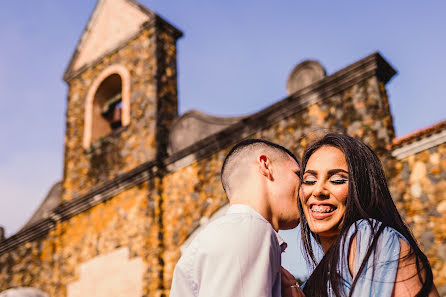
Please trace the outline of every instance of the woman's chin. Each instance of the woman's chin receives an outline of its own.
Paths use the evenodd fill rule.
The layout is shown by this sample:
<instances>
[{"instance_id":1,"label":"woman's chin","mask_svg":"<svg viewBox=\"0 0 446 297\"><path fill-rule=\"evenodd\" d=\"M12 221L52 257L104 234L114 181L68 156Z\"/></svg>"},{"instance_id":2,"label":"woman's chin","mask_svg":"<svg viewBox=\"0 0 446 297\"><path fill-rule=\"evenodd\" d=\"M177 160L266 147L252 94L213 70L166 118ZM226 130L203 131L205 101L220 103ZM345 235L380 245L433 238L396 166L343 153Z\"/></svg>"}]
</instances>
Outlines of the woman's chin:
<instances>
[{"instance_id":1,"label":"woman's chin","mask_svg":"<svg viewBox=\"0 0 446 297\"><path fill-rule=\"evenodd\" d=\"M316 222L312 221L314 222L309 222L309 226L311 231L316 234L320 237L330 237L337 236L339 233L338 227L337 229L338 224L330 222Z\"/></svg>"}]
</instances>

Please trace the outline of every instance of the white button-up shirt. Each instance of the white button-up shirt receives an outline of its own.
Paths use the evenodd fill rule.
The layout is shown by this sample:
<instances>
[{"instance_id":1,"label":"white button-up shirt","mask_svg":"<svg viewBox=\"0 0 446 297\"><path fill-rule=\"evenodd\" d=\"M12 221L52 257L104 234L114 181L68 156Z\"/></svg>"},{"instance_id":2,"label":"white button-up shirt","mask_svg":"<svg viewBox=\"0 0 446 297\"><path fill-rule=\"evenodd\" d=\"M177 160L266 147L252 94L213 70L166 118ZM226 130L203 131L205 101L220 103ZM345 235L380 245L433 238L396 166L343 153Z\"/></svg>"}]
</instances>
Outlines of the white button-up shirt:
<instances>
[{"instance_id":1,"label":"white button-up shirt","mask_svg":"<svg viewBox=\"0 0 446 297\"><path fill-rule=\"evenodd\" d=\"M225 216L217 219L209 224L192 242L183 254L176 266L171 287L170 297L281 297L281 253L286 245L268 221L250 207L246 205L239 204L230 206Z\"/></svg>"}]
</instances>

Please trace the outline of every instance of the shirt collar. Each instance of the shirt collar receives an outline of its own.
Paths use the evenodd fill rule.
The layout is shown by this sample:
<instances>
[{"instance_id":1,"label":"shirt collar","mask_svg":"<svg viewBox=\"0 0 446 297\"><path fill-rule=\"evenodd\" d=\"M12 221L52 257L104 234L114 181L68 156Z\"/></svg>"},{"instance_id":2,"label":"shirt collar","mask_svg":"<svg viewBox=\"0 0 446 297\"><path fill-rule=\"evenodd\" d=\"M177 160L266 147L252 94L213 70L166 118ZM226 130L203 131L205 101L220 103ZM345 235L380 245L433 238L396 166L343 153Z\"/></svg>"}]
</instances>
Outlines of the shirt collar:
<instances>
[{"instance_id":1,"label":"shirt collar","mask_svg":"<svg viewBox=\"0 0 446 297\"><path fill-rule=\"evenodd\" d=\"M265 218L252 208L250 206L243 204L233 204L228 208L227 213L227 214L236 213L248 213L260 218L261 219L271 225ZM287 247L287 244L278 233L273 229L273 230L275 234L282 252L283 253Z\"/></svg>"}]
</instances>

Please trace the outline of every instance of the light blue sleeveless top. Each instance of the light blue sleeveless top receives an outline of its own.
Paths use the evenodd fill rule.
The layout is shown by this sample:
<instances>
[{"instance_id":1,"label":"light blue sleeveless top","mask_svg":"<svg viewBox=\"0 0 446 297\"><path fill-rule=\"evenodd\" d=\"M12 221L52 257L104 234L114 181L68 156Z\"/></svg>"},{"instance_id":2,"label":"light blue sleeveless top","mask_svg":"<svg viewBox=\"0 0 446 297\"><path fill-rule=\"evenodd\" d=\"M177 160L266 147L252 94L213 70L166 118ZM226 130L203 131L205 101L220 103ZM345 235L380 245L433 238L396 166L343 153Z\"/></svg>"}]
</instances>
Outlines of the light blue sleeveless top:
<instances>
[{"instance_id":1,"label":"light blue sleeveless top","mask_svg":"<svg viewBox=\"0 0 446 297\"><path fill-rule=\"evenodd\" d=\"M400 239L406 240L399 232L394 229L386 226L379 237L375 250L371 254L367 261L365 266L354 288L353 297L375 296L390 297L393 291L400 254ZM362 263L373 240L372 231L374 228L375 232L379 229L381 222L375 220L371 220L373 229L367 220L360 220L351 226L346 235L345 246L340 249L340 259L338 267L338 271L342 276L344 280L344 292L349 295L354 278L357 274ZM350 273L348 262L349 243L356 233L356 249L353 276ZM331 288L328 296L335 296Z\"/></svg>"}]
</instances>

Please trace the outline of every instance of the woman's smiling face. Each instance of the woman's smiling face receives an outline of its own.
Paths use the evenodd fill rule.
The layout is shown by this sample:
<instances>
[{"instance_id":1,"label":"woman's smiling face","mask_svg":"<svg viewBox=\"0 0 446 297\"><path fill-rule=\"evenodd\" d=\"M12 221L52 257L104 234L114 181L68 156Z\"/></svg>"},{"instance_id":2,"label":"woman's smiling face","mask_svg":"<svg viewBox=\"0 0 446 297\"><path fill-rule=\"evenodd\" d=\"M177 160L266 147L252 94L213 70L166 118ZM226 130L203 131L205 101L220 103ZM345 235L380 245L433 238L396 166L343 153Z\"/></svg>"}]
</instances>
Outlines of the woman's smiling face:
<instances>
[{"instance_id":1,"label":"woman's smiling face","mask_svg":"<svg viewBox=\"0 0 446 297\"><path fill-rule=\"evenodd\" d=\"M303 210L311 231L319 235L321 242L324 248L324 242L331 242L339 234L346 208L346 201L348 194L348 187L349 179L348 166L345 159L344 153L338 148L331 146L322 146L311 155L306 165L303 177L301 199Z\"/></svg>"}]
</instances>

